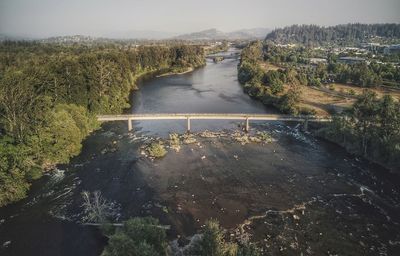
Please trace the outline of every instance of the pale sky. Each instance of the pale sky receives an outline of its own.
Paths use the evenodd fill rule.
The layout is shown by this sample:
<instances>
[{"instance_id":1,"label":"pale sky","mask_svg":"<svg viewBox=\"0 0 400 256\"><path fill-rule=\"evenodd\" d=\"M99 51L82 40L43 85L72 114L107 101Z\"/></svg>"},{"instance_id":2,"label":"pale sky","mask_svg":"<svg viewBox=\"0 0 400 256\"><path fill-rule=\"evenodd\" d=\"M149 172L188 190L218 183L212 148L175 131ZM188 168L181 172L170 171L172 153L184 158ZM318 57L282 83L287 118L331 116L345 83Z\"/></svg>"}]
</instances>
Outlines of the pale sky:
<instances>
[{"instance_id":1,"label":"pale sky","mask_svg":"<svg viewBox=\"0 0 400 256\"><path fill-rule=\"evenodd\" d=\"M239 0L97 0L0 0L0 33L4 34L37 37L42 37L79 34L95 36L101 36L118 31L147 30L181 33L192 32L212 28L216 28L223 31L231 31L236 29L262 27L272 28L295 24L308 24L331 25L357 22L366 23L400 23L400 0Z\"/></svg>"}]
</instances>

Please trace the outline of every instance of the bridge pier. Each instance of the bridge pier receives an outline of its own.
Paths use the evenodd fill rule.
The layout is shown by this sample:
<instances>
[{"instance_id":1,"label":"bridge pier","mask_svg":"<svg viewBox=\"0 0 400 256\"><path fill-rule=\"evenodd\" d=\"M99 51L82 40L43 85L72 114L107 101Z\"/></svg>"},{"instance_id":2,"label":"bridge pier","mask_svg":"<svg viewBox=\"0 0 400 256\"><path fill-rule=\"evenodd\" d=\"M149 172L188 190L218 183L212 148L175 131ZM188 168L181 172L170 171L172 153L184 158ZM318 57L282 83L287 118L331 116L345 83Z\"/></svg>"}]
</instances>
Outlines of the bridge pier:
<instances>
[{"instance_id":1,"label":"bridge pier","mask_svg":"<svg viewBox=\"0 0 400 256\"><path fill-rule=\"evenodd\" d=\"M249 118L246 118L245 131L245 132L249 132Z\"/></svg>"},{"instance_id":2,"label":"bridge pier","mask_svg":"<svg viewBox=\"0 0 400 256\"><path fill-rule=\"evenodd\" d=\"M132 119L128 119L128 131L131 131L132 129Z\"/></svg>"},{"instance_id":3,"label":"bridge pier","mask_svg":"<svg viewBox=\"0 0 400 256\"><path fill-rule=\"evenodd\" d=\"M308 130L308 118L306 118L303 123L303 131L307 132Z\"/></svg>"},{"instance_id":4,"label":"bridge pier","mask_svg":"<svg viewBox=\"0 0 400 256\"><path fill-rule=\"evenodd\" d=\"M190 119L191 118L187 117L187 132L190 133L191 128L191 124Z\"/></svg>"}]
</instances>

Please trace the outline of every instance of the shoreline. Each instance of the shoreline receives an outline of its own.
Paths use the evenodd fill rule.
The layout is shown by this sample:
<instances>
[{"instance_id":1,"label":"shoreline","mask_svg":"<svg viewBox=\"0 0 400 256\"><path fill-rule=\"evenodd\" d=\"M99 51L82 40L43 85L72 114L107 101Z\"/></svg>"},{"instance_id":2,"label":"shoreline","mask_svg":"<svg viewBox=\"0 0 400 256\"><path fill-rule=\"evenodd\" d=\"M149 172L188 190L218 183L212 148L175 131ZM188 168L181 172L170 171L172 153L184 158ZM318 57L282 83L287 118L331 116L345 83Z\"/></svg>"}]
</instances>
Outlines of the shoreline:
<instances>
[{"instance_id":1,"label":"shoreline","mask_svg":"<svg viewBox=\"0 0 400 256\"><path fill-rule=\"evenodd\" d=\"M157 78L162 77L164 77L174 75L180 75L192 72L196 69L193 67L189 67L185 70L180 72L176 71L170 71L156 76Z\"/></svg>"}]
</instances>

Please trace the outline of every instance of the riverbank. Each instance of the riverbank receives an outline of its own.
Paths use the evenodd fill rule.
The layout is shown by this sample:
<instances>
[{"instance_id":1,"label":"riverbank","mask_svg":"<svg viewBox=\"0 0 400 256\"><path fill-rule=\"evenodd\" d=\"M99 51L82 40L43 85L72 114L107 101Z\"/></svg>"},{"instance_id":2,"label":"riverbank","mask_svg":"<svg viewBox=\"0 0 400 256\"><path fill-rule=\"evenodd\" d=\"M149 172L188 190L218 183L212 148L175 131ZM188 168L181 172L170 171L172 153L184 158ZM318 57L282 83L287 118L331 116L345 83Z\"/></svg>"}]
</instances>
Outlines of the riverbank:
<instances>
[{"instance_id":1,"label":"riverbank","mask_svg":"<svg viewBox=\"0 0 400 256\"><path fill-rule=\"evenodd\" d=\"M155 76L158 77L162 77L174 75L180 75L192 72L196 68L191 67L187 67L189 68L186 68L182 70L170 71L166 71L168 72Z\"/></svg>"},{"instance_id":2,"label":"riverbank","mask_svg":"<svg viewBox=\"0 0 400 256\"><path fill-rule=\"evenodd\" d=\"M341 84L320 85L319 87L311 86L307 83L307 78L301 71L288 67L281 69L269 63L262 64L263 54L261 43L253 43L243 50L241 61L238 67L238 79L242 84L245 92L265 105L275 107L282 113L288 113L294 115L315 115L336 117L333 122L317 132L318 136L337 144L350 153L355 154L368 160L379 164L390 170L396 170L400 164L399 135L400 129L399 125L400 115L395 111L400 107L398 91L390 91L379 88L364 88Z\"/></svg>"},{"instance_id":3,"label":"riverbank","mask_svg":"<svg viewBox=\"0 0 400 256\"><path fill-rule=\"evenodd\" d=\"M17 63L10 62L13 68L6 75L0 79L1 88L0 93L0 108L6 109L12 105L12 110L4 112L0 122L2 133L0 137L0 146L5 150L0 150L0 158L5 160L0 167L0 207L25 197L32 182L42 176L48 167L52 167L58 164L68 163L70 159L80 153L83 140L97 127L96 115L101 114L121 113L129 108L130 92L137 88L137 81L152 72L161 73L164 69L173 70L181 69L185 66L192 67L204 64L204 50L198 46L144 46L139 49L125 51L115 45L98 48L94 47L87 47L83 50L79 45L64 47L54 44L48 46L52 51L41 51L39 46L32 44L26 44L22 46L11 44L1 49L11 58L20 58L15 55L23 48L27 55L24 60ZM42 65L32 66L30 62L34 60ZM16 87L11 81L17 79L20 86ZM34 79L36 84L25 82L30 79ZM54 80L54 85L45 82ZM70 76L66 83L65 76ZM12 111L18 109L18 114Z\"/></svg>"}]
</instances>

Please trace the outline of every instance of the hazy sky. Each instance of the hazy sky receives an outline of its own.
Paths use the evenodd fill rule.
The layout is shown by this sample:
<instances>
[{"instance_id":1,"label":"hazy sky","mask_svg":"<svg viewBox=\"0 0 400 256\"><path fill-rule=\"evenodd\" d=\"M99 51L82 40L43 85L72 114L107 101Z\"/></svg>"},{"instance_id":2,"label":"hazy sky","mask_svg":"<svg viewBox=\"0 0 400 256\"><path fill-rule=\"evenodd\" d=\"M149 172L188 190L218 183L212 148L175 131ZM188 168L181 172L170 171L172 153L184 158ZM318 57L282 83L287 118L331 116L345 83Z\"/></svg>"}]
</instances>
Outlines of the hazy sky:
<instances>
[{"instance_id":1,"label":"hazy sky","mask_svg":"<svg viewBox=\"0 0 400 256\"><path fill-rule=\"evenodd\" d=\"M400 0L239 0L107 0L0 0L0 33L40 37L60 35L83 34L97 36L105 35L111 32L133 30L150 30L181 33L190 32L211 28L215 28L225 31L229 31L243 28L264 27L273 28L296 23L329 25L353 22L372 23L378 23L391 22L400 23Z\"/></svg>"}]
</instances>

